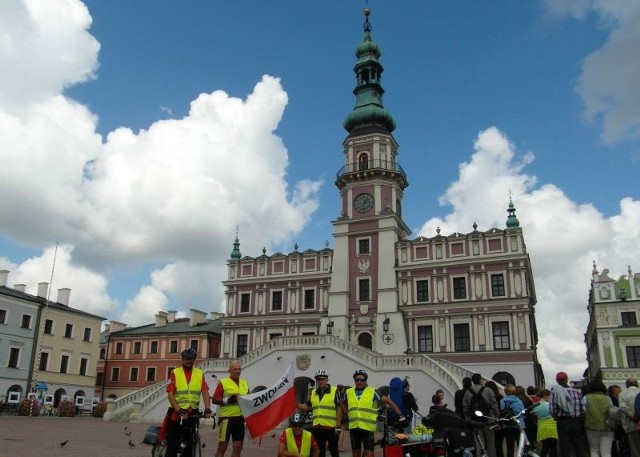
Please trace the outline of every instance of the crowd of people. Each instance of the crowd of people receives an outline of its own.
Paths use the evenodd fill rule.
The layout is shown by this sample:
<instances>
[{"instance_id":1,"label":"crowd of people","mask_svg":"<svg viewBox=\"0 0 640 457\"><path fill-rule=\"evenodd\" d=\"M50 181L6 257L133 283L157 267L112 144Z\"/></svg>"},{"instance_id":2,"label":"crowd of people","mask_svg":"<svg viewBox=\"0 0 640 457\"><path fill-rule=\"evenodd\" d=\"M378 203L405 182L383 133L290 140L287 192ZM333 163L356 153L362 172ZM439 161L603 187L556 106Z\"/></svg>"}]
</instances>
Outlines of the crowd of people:
<instances>
[{"instance_id":1,"label":"crowd of people","mask_svg":"<svg viewBox=\"0 0 640 457\"><path fill-rule=\"evenodd\" d=\"M443 389L439 389L432 395L429 416L445 411L461 418L474 427L490 457L514 457L522 429L526 434L527 440L539 448L541 457L571 456L580 457L640 457L640 392L637 378L627 378L624 389L616 385L607 388L599 379L592 380L581 389L570 386L567 373L559 372L550 390L509 384L502 386L491 380L486 380L478 373L462 379L462 388L455 392L453 409L449 409ZM320 368L314 375L315 383L307 401L300 404L279 439L278 457L310 456L315 457L338 457L343 448L345 436L348 430L353 457L373 457L380 404L386 405L390 411L389 419L397 428L410 433L409 423L418 406L407 379L394 378L400 385L401 393L394 396L395 400L368 385L368 373L360 368L353 373L353 387L329 384L328 372ZM182 365L171 372L167 389L169 408L163 426L163 434L167 440L166 456L189 455L191 443L182 441L184 448L179 449L181 436L180 427L197 412L202 400L205 406L201 416L211 417L211 404L219 405L217 457L223 457L230 442L232 446L231 457L240 457L245 436L244 420L237 398L250 392L249 384L241 376L241 364L237 361L230 362L228 378L219 379L212 396L201 370L193 366L197 353L189 348L182 352ZM511 423L502 420L497 427L495 418L516 416L522 411L526 412ZM312 418L311 431L304 430L308 412Z\"/></svg>"}]
</instances>

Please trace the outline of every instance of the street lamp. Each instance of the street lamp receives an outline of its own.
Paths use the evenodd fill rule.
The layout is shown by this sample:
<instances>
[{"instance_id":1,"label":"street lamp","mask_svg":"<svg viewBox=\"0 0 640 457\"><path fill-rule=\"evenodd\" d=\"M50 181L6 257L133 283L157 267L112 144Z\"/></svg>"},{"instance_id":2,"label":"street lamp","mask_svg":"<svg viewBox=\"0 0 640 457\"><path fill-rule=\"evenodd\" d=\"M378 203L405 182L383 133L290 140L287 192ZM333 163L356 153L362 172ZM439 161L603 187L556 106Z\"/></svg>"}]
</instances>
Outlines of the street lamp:
<instances>
[{"instance_id":1,"label":"street lamp","mask_svg":"<svg viewBox=\"0 0 640 457\"><path fill-rule=\"evenodd\" d=\"M389 332L389 328L390 320L386 315L385 318L383 321L383 329L384 333L388 333Z\"/></svg>"},{"instance_id":2,"label":"street lamp","mask_svg":"<svg viewBox=\"0 0 640 457\"><path fill-rule=\"evenodd\" d=\"M334 326L334 323L330 318L327 323L327 334L330 335L332 334L332 330Z\"/></svg>"}]
</instances>

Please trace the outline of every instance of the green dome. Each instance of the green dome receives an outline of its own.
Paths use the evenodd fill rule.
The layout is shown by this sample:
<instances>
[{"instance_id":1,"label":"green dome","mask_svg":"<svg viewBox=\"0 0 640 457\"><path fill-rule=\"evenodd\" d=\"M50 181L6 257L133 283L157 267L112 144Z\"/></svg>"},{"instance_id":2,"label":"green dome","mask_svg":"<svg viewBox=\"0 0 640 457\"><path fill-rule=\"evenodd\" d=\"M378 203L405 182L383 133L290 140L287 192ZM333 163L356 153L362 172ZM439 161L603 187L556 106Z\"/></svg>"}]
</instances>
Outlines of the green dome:
<instances>
[{"instance_id":1,"label":"green dome","mask_svg":"<svg viewBox=\"0 0 640 457\"><path fill-rule=\"evenodd\" d=\"M506 227L509 229L514 229L519 227L520 225L519 221L516 216L515 213L515 207L512 202L509 203L508 212L508 217L506 223Z\"/></svg>"},{"instance_id":2,"label":"green dome","mask_svg":"<svg viewBox=\"0 0 640 457\"><path fill-rule=\"evenodd\" d=\"M358 125L371 124L383 124L389 132L395 131L396 126L395 121L389 112L381 106L373 104L356 107L348 116L343 125L346 130L350 132L355 127Z\"/></svg>"},{"instance_id":3,"label":"green dome","mask_svg":"<svg viewBox=\"0 0 640 457\"><path fill-rule=\"evenodd\" d=\"M373 41L369 32L365 32L365 36L363 42L358 45L355 52L355 56L360 59L367 54L373 54L377 60L381 55L380 49L375 41Z\"/></svg>"}]
</instances>

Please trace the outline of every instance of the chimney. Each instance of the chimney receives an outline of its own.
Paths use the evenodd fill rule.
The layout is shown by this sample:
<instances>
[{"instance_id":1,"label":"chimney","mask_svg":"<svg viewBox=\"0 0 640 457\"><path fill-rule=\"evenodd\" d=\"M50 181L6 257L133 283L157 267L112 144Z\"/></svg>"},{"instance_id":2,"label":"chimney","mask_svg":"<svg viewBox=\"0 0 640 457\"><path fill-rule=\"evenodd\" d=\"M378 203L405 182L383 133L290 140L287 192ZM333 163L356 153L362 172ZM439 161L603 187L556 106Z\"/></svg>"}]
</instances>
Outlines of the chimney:
<instances>
[{"instance_id":1,"label":"chimney","mask_svg":"<svg viewBox=\"0 0 640 457\"><path fill-rule=\"evenodd\" d=\"M168 313L167 313L163 311L159 311L155 316L156 320L155 323L155 327L162 327L166 326Z\"/></svg>"},{"instance_id":2,"label":"chimney","mask_svg":"<svg viewBox=\"0 0 640 457\"><path fill-rule=\"evenodd\" d=\"M26 284L15 284L14 286L14 290L21 292L25 292L26 290Z\"/></svg>"},{"instance_id":3,"label":"chimney","mask_svg":"<svg viewBox=\"0 0 640 457\"><path fill-rule=\"evenodd\" d=\"M9 273L9 270L0 270L0 287L6 287Z\"/></svg>"},{"instance_id":4,"label":"chimney","mask_svg":"<svg viewBox=\"0 0 640 457\"><path fill-rule=\"evenodd\" d=\"M190 324L189 322L190 327L193 327L199 324L206 323L207 313L196 309L191 308L193 309L190 309Z\"/></svg>"},{"instance_id":5,"label":"chimney","mask_svg":"<svg viewBox=\"0 0 640 457\"><path fill-rule=\"evenodd\" d=\"M128 326L125 324L120 322L114 321L110 321L110 329L109 333L117 332L118 331L123 330Z\"/></svg>"},{"instance_id":6,"label":"chimney","mask_svg":"<svg viewBox=\"0 0 640 457\"><path fill-rule=\"evenodd\" d=\"M43 298L47 298L47 295L49 283L45 282L40 282L39 284L38 282L37 296Z\"/></svg>"},{"instance_id":7,"label":"chimney","mask_svg":"<svg viewBox=\"0 0 640 457\"><path fill-rule=\"evenodd\" d=\"M224 313L218 312L210 312L210 319L212 320L216 320L222 318L224 315Z\"/></svg>"},{"instance_id":8,"label":"chimney","mask_svg":"<svg viewBox=\"0 0 640 457\"><path fill-rule=\"evenodd\" d=\"M67 306L69 305L69 301L70 297L71 289L67 288L60 288L59 290L58 288L57 302L60 304Z\"/></svg>"},{"instance_id":9,"label":"chimney","mask_svg":"<svg viewBox=\"0 0 640 457\"><path fill-rule=\"evenodd\" d=\"M167 319L168 323L174 323L175 321L176 316L177 312L176 310L169 310L168 313L168 317Z\"/></svg>"},{"instance_id":10,"label":"chimney","mask_svg":"<svg viewBox=\"0 0 640 457\"><path fill-rule=\"evenodd\" d=\"M104 323L104 330L108 335L110 332L111 324L109 322L105 322L107 323Z\"/></svg>"}]
</instances>

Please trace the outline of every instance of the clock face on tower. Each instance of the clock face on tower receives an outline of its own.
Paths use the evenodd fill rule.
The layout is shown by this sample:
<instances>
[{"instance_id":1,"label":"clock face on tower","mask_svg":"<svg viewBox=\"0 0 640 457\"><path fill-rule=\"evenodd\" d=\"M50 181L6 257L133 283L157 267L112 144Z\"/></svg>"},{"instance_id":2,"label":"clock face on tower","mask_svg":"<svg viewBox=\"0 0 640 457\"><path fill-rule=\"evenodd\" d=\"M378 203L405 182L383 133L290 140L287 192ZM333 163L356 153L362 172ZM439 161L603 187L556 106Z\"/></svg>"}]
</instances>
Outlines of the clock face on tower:
<instances>
[{"instance_id":1,"label":"clock face on tower","mask_svg":"<svg viewBox=\"0 0 640 457\"><path fill-rule=\"evenodd\" d=\"M368 211L373 207L374 203L374 199L372 195L368 193L360 193L354 200L354 209L360 213L364 213Z\"/></svg>"}]
</instances>

